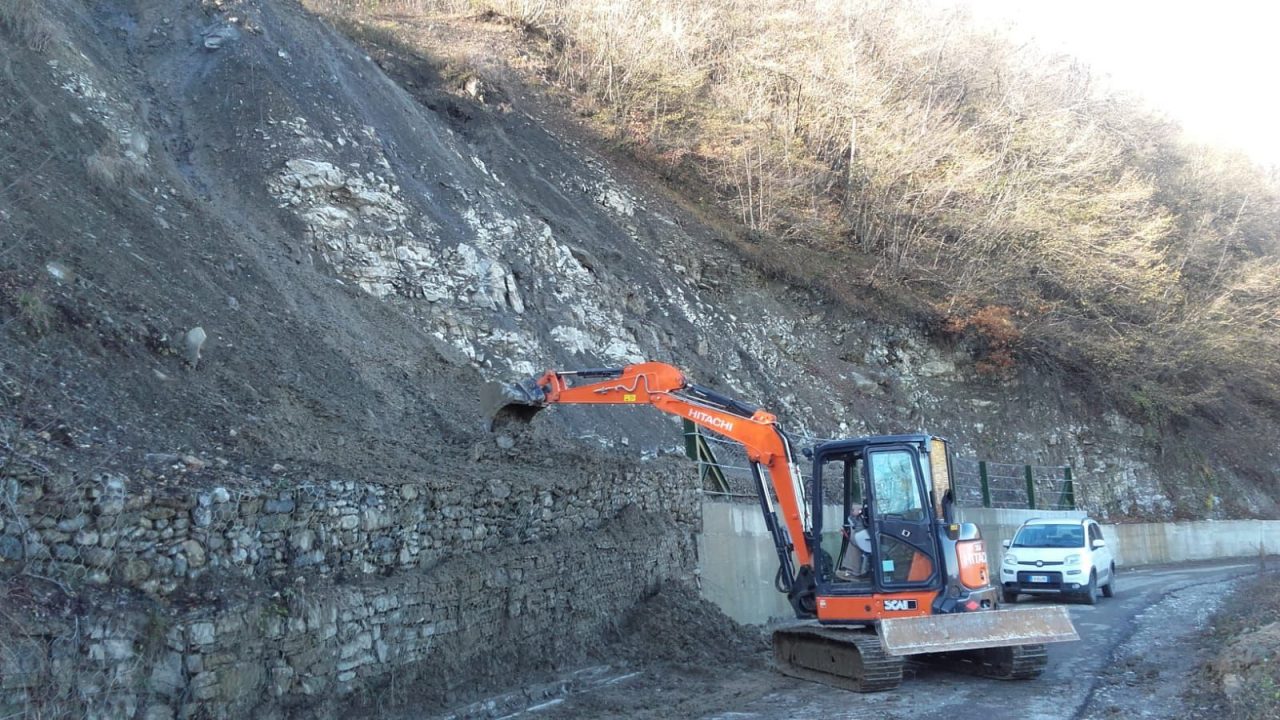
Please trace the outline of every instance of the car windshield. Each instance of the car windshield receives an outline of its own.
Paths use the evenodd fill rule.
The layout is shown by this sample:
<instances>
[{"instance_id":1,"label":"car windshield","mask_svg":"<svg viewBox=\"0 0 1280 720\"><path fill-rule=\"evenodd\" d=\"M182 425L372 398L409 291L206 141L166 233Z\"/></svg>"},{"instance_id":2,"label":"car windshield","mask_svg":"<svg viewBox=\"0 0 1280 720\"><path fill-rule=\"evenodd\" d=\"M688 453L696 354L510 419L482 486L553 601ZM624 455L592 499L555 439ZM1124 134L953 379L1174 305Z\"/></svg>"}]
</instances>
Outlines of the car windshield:
<instances>
[{"instance_id":1,"label":"car windshield","mask_svg":"<svg viewBox=\"0 0 1280 720\"><path fill-rule=\"evenodd\" d=\"M1032 525L1023 527L1017 534L1012 544L1013 547L1067 548L1084 547L1084 530L1082 526L1076 525Z\"/></svg>"}]
</instances>

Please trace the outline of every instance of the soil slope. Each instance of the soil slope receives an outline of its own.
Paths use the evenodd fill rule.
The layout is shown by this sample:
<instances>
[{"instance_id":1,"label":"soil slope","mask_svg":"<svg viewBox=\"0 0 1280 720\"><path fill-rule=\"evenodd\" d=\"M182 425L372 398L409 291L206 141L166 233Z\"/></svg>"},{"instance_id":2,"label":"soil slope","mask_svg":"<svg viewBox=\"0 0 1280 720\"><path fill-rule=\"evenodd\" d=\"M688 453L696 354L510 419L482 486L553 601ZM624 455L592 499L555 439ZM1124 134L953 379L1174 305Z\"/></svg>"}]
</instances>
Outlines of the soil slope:
<instances>
[{"instance_id":1,"label":"soil slope","mask_svg":"<svg viewBox=\"0 0 1280 720\"><path fill-rule=\"evenodd\" d=\"M292 2L212 1L189 7L145 0L103 3L18 3L34 20L6 25L0 206L6 230L0 272L9 416L56 436L86 462L141 462L148 452L210 451L234 464L304 466L386 479L468 452L482 425L474 400L481 379L519 377L545 368L614 365L645 358L676 362L696 378L777 410L792 430L824 436L928 429L956 439L961 453L1008 461L1074 465L1078 496L1095 509L1110 514L1208 516L1274 513L1274 453L1211 421L1163 432L1131 422L1070 378L1028 369L1008 383L980 379L966 347L938 345L925 327L883 320L817 289L793 288L752 268L751 253L727 224L706 225L639 170L609 159L504 57L519 57L521 38L510 26L478 19L442 23L351 26L367 46L361 49ZM650 414L573 410L541 422L632 457L679 451L680 439L671 421ZM197 327L207 336L192 364L186 334Z\"/></svg>"}]
</instances>

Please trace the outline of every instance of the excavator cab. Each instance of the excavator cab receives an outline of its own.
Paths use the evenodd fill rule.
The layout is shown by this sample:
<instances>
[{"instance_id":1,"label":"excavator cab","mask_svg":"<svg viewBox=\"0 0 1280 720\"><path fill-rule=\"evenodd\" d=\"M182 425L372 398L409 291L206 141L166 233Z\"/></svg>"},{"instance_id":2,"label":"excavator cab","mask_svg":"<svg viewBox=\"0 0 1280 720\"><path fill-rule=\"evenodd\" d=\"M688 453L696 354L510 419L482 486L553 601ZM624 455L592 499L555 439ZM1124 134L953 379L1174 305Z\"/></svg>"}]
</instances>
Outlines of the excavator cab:
<instances>
[{"instance_id":1,"label":"excavator cab","mask_svg":"<svg viewBox=\"0 0 1280 720\"><path fill-rule=\"evenodd\" d=\"M863 594L894 589L927 588L938 584L939 550L934 533L926 480L916 443L848 440L829 443L815 450L812 497L815 532L820 538L828 504L824 492L828 478L841 480L841 511L840 545L836 563L824 562L818 578L819 594Z\"/></svg>"},{"instance_id":2,"label":"excavator cab","mask_svg":"<svg viewBox=\"0 0 1280 720\"><path fill-rule=\"evenodd\" d=\"M829 608L834 598L868 596L880 601L860 614L831 616L831 622L871 621L891 617L990 609L996 605L996 590L989 580L984 547L975 526L952 522L949 451L945 439L927 435L899 435L829 441L812 449L812 542L819 546L812 590L819 619L823 619L823 598ZM832 561L823 523L830 522L834 506L840 514L836 555ZM897 593L932 593L931 601L923 606L917 598L904 598L905 603L884 602L882 597ZM827 502L832 492L839 492L840 506ZM896 608L891 615L880 608Z\"/></svg>"}]
</instances>

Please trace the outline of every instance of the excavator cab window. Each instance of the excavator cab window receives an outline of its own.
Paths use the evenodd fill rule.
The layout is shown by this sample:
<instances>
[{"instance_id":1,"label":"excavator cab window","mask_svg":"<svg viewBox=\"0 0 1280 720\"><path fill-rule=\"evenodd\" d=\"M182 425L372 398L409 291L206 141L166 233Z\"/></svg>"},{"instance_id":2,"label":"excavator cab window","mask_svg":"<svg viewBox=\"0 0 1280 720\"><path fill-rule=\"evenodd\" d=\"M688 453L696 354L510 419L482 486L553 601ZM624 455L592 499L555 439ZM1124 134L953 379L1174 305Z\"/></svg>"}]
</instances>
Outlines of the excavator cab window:
<instances>
[{"instance_id":1,"label":"excavator cab window","mask_svg":"<svg viewBox=\"0 0 1280 720\"><path fill-rule=\"evenodd\" d=\"M859 511L864 501L863 482L861 470L861 455L846 456L844 464L843 483L846 514L850 508Z\"/></svg>"},{"instance_id":2,"label":"excavator cab window","mask_svg":"<svg viewBox=\"0 0 1280 720\"><path fill-rule=\"evenodd\" d=\"M915 466L915 455L904 451L871 453L871 475L874 480L875 508L876 514L883 518L896 517L901 519L917 521L924 518L924 508Z\"/></svg>"},{"instance_id":3,"label":"excavator cab window","mask_svg":"<svg viewBox=\"0 0 1280 720\"><path fill-rule=\"evenodd\" d=\"M855 592L860 585L870 592L873 580L871 552L870 529L865 501L867 494L864 487L863 456L861 451L828 458L825 463L824 475L828 477L838 477L842 480L840 518L824 526L829 527L839 527L839 547L829 581L841 585L846 591Z\"/></svg>"},{"instance_id":4,"label":"excavator cab window","mask_svg":"<svg viewBox=\"0 0 1280 720\"><path fill-rule=\"evenodd\" d=\"M929 587L934 582L937 572L937 546L930 516L925 504L926 493L919 451L909 446L874 448L867 452L866 468L871 492L871 523L874 540L875 569L879 588Z\"/></svg>"}]
</instances>

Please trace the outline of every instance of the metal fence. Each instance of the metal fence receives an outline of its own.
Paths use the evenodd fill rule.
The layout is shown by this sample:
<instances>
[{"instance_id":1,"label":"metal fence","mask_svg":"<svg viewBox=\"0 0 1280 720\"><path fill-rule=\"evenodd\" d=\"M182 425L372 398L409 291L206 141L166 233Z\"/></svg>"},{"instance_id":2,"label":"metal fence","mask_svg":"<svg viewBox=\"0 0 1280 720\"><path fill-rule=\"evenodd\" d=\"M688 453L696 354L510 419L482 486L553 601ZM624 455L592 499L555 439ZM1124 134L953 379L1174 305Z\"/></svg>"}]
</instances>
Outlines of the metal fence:
<instances>
[{"instance_id":1,"label":"metal fence","mask_svg":"<svg viewBox=\"0 0 1280 720\"><path fill-rule=\"evenodd\" d=\"M697 463L699 477L704 494L728 497L756 497L751 480L752 476L749 462L744 447L736 441L703 432L691 421L683 420L686 455Z\"/></svg>"},{"instance_id":2,"label":"metal fence","mask_svg":"<svg viewBox=\"0 0 1280 720\"><path fill-rule=\"evenodd\" d=\"M1072 469L1068 466L1045 466L998 463L969 458L954 458L953 463L953 486L957 503L962 506L1054 510L1076 510Z\"/></svg>"},{"instance_id":3,"label":"metal fence","mask_svg":"<svg viewBox=\"0 0 1280 720\"><path fill-rule=\"evenodd\" d=\"M952 486L958 506L1052 510L1076 510L1072 469L1068 466L1045 466L999 463L971 458L953 458ZM700 481L704 492L711 495L755 497L751 490L749 464L742 444L703 432L692 422L684 420L684 435L686 455L698 463Z\"/></svg>"}]
</instances>

